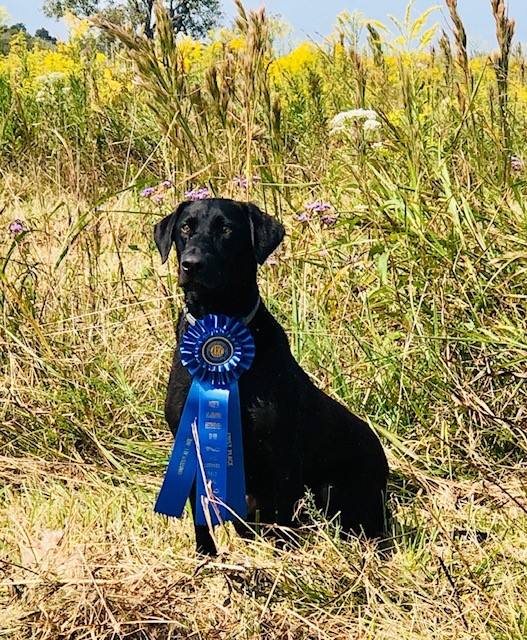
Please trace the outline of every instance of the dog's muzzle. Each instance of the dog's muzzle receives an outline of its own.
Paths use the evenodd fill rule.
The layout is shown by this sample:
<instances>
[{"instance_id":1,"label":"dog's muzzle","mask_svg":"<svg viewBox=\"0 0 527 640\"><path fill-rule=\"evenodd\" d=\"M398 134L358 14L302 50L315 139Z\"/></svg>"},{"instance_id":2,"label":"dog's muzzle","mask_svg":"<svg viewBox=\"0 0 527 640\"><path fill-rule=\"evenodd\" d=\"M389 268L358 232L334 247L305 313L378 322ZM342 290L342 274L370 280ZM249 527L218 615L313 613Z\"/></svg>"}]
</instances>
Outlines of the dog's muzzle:
<instances>
[{"instance_id":1,"label":"dog's muzzle","mask_svg":"<svg viewBox=\"0 0 527 640\"><path fill-rule=\"evenodd\" d=\"M179 285L182 287L188 287L194 285L198 285L207 289L214 289L222 285L222 269L213 268L214 262L209 254L203 253L199 250L192 250L183 253L180 259L179 278Z\"/></svg>"}]
</instances>

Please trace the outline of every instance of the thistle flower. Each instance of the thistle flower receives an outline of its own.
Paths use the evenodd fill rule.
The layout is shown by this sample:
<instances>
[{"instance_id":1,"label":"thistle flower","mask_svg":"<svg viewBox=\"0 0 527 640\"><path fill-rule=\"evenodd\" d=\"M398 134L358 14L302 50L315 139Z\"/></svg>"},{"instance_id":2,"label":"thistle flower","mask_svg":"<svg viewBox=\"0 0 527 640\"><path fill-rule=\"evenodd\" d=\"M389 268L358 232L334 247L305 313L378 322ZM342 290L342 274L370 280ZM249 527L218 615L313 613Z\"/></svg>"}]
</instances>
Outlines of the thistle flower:
<instances>
[{"instance_id":1,"label":"thistle flower","mask_svg":"<svg viewBox=\"0 0 527 640\"><path fill-rule=\"evenodd\" d=\"M9 225L8 229L11 234L16 237L17 236L24 232L27 229L25 229L23 221L17 218Z\"/></svg>"},{"instance_id":2,"label":"thistle flower","mask_svg":"<svg viewBox=\"0 0 527 640\"><path fill-rule=\"evenodd\" d=\"M515 156L511 156L510 161L511 170L516 171L520 171L524 169L525 165L519 158Z\"/></svg>"}]
</instances>

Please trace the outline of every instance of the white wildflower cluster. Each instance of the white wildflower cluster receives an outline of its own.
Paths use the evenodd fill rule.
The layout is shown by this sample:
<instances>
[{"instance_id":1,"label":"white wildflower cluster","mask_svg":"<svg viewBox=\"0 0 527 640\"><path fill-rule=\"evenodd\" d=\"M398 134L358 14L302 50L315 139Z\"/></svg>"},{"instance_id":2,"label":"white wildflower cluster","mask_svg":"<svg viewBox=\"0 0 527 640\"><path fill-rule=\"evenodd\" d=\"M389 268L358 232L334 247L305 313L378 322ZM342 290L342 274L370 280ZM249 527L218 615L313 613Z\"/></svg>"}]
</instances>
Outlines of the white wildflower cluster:
<instances>
[{"instance_id":1,"label":"white wildflower cluster","mask_svg":"<svg viewBox=\"0 0 527 640\"><path fill-rule=\"evenodd\" d=\"M364 121L363 126L364 131L374 131L377 129L381 127L381 123L378 120L374 119L368 119Z\"/></svg>"},{"instance_id":2,"label":"white wildflower cluster","mask_svg":"<svg viewBox=\"0 0 527 640\"><path fill-rule=\"evenodd\" d=\"M382 126L378 119L378 115L376 111L367 109L355 109L350 111L341 112L334 116L330 122L330 133L335 134L346 130L349 125L357 126L362 125L363 130L366 132L375 130Z\"/></svg>"},{"instance_id":3,"label":"white wildflower cluster","mask_svg":"<svg viewBox=\"0 0 527 640\"><path fill-rule=\"evenodd\" d=\"M61 72L52 72L46 75L42 75L35 78L40 87L35 97L37 102L46 102L49 98L55 91L61 91L65 93L69 92L69 86L64 86L67 78L66 74Z\"/></svg>"},{"instance_id":4,"label":"white wildflower cluster","mask_svg":"<svg viewBox=\"0 0 527 640\"><path fill-rule=\"evenodd\" d=\"M50 72L49 74L36 77L36 81L41 84L58 84L64 82L66 79L66 74L62 72Z\"/></svg>"}]
</instances>

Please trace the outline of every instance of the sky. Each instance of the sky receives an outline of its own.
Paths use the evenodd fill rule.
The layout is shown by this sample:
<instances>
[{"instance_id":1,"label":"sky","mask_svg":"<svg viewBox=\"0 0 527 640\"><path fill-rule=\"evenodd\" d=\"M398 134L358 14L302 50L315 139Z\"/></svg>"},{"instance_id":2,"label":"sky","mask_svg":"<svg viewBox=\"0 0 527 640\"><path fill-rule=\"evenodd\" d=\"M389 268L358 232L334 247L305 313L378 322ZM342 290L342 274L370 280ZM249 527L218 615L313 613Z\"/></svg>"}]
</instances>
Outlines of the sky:
<instances>
[{"instance_id":1,"label":"sky","mask_svg":"<svg viewBox=\"0 0 527 640\"><path fill-rule=\"evenodd\" d=\"M399 19L403 18L407 1L401 0L263 0L268 12L281 15L293 28L293 40L304 40L311 39L319 41L332 30L337 15L344 10L351 12L355 10L363 13L365 17L387 23L387 14L390 13ZM478 50L490 50L496 48L495 29L491 9L490 0L458 0L458 8L463 20L472 47ZM43 0L0 0L0 5L8 11L12 22L23 22L32 34L38 27L45 27L53 35L65 37L67 31L64 23L46 18L40 10ZM516 19L515 42L527 42L527 0L508 0L509 17ZM449 25L448 12L444 0L415 0L413 16L417 16L432 5L437 4L441 7L429 20L430 25L437 21L443 26ZM236 12L233 0L221 0L227 23L230 23ZM248 8L257 8L262 5L262 0L244 0L244 6Z\"/></svg>"}]
</instances>

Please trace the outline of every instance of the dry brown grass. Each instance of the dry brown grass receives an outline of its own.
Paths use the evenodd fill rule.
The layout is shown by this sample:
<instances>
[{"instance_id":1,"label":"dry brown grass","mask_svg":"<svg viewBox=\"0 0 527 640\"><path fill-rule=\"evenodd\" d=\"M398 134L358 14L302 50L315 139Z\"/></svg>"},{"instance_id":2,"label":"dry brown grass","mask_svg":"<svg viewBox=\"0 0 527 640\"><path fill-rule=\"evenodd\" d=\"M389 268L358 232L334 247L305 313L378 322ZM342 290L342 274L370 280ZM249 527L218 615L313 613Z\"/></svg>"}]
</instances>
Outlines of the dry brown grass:
<instances>
[{"instance_id":1,"label":"dry brown grass","mask_svg":"<svg viewBox=\"0 0 527 640\"><path fill-rule=\"evenodd\" d=\"M527 546L527 502L519 476L494 484L444 481L414 476L413 499L393 501L397 525L394 538L380 548L360 540L341 543L330 525L312 525L299 547L278 551L270 540L241 541L230 531L219 533L222 554L212 561L194 554L190 519L168 520L152 514L152 506L159 478L108 473L93 465L49 463L37 459L1 458L0 478L5 487L0 516L2 536L0 600L3 611L0 632L5 638L62 640L132 638L218 638L428 639L521 638L524 628Z\"/></svg>"}]
</instances>

